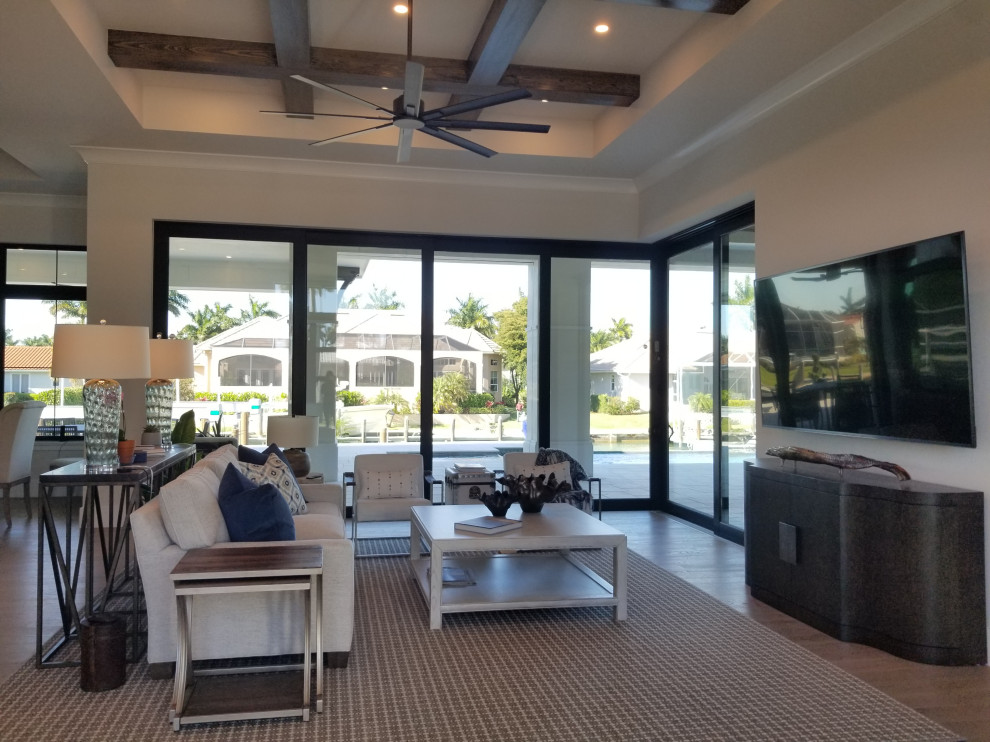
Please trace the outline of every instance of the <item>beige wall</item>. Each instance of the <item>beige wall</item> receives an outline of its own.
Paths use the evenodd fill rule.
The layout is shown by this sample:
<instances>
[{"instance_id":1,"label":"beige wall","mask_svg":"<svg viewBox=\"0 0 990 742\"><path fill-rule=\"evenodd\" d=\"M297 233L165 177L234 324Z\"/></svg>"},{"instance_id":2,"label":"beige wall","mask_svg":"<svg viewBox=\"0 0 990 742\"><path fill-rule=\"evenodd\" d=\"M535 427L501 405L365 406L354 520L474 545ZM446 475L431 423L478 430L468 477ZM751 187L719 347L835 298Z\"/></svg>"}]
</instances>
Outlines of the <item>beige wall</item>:
<instances>
[{"instance_id":1,"label":"beige wall","mask_svg":"<svg viewBox=\"0 0 990 742\"><path fill-rule=\"evenodd\" d=\"M973 36L963 33L966 13L922 30L926 38L868 61L851 75L823 86L815 95L769 118L643 194L641 229L645 237L666 233L752 197L756 203L757 276L764 276L955 231L965 231L966 237L978 448L974 449L766 429L758 429L757 451L776 445L795 445L828 452L853 453L901 464L916 479L990 492L990 403L990 121L990 58L974 59ZM933 58L918 53L939 43L951 59L942 61L943 70L920 69ZM917 72L923 84L917 89L901 90L899 78ZM982 45L985 51L990 35L984 21ZM985 506L985 533L990 532Z\"/></svg>"}]
</instances>

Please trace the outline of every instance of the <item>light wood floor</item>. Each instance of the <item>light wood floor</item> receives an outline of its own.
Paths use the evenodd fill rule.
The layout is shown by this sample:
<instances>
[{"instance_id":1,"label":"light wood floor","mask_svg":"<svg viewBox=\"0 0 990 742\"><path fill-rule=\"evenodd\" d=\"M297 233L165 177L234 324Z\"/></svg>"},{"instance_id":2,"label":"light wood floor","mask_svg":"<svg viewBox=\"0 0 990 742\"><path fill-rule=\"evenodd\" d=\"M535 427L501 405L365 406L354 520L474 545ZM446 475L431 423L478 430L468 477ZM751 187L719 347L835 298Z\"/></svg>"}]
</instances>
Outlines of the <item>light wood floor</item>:
<instances>
[{"instance_id":1,"label":"light wood floor","mask_svg":"<svg viewBox=\"0 0 990 742\"><path fill-rule=\"evenodd\" d=\"M990 667L955 667L932 666L906 661L865 646L837 641L751 598L744 584L744 553L742 547L664 514L645 512L606 513L604 519L627 534L630 548L750 617L973 742L990 742ZM0 596L0 675L0 683L33 657L36 620L37 543L37 508L35 502L35 519L27 520L22 498L13 504L14 525L5 531L0 520ZM57 629L54 610L46 607L46 637ZM395 535L408 534L408 526L402 526Z\"/></svg>"}]
</instances>

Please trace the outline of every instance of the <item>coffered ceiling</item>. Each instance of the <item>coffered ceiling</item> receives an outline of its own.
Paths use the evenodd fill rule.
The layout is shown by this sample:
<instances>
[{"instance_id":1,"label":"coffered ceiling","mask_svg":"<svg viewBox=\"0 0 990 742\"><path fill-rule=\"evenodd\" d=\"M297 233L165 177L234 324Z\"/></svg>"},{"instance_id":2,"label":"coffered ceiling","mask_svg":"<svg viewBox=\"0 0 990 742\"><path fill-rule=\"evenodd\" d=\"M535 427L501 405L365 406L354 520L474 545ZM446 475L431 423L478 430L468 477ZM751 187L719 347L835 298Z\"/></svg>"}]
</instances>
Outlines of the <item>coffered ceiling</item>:
<instances>
[{"instance_id":1,"label":"coffered ceiling","mask_svg":"<svg viewBox=\"0 0 990 742\"><path fill-rule=\"evenodd\" d=\"M270 116L262 110L362 115L366 108L290 78L299 73L390 110L401 87L409 41L407 20L392 10L393 0L1 0L0 5L0 193L85 194L85 164L79 148L228 155L394 167L391 177L412 177L416 167L620 179L640 184L678 167L770 111L793 100L925 22L939 8L959 0L621 0L415 0L411 58L425 65L423 105L430 108L522 86L534 97L481 110L479 119L550 124L549 134L469 130L463 135L499 152L490 159L416 133L409 163L395 166L397 131L392 127L316 148L309 143L362 128L347 118ZM600 22L610 26L606 34L594 32Z\"/></svg>"}]
</instances>

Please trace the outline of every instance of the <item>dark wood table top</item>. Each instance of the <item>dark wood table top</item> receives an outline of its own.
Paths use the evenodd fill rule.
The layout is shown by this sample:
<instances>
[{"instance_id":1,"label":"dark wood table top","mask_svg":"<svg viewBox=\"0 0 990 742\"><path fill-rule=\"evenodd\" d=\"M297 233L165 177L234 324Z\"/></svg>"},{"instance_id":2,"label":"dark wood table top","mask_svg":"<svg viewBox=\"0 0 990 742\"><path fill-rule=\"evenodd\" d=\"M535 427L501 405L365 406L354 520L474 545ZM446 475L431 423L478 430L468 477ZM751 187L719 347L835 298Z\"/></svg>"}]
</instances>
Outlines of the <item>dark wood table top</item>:
<instances>
[{"instance_id":1,"label":"dark wood table top","mask_svg":"<svg viewBox=\"0 0 990 742\"><path fill-rule=\"evenodd\" d=\"M308 544L289 545L281 544L268 546L246 547L218 547L189 550L170 573L173 582L192 580L209 580L291 576L320 573L323 566L323 546Z\"/></svg>"}]
</instances>

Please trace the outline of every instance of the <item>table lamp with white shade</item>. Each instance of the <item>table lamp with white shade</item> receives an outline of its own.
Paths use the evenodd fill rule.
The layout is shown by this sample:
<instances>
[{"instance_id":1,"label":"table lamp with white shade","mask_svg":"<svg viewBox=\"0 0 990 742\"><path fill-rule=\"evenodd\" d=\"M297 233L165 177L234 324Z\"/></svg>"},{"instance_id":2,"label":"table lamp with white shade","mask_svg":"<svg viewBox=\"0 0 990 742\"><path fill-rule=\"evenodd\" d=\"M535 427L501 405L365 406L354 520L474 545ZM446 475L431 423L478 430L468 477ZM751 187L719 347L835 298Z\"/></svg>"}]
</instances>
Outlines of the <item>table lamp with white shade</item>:
<instances>
[{"instance_id":1,"label":"table lamp with white shade","mask_svg":"<svg viewBox=\"0 0 990 742\"><path fill-rule=\"evenodd\" d=\"M86 379L83 391L85 461L88 471L102 472L115 471L118 465L117 446L121 415L122 389L116 379L133 379L148 378L150 372L148 327L108 325L105 320L97 324L55 324L53 344L52 373L53 378Z\"/></svg>"},{"instance_id":2,"label":"table lamp with white shade","mask_svg":"<svg viewBox=\"0 0 990 742\"><path fill-rule=\"evenodd\" d=\"M318 418L314 416L269 416L267 426L267 444L274 444L283 449L297 479L308 475L311 467L309 456L305 449L318 444Z\"/></svg>"},{"instance_id":3,"label":"table lamp with white shade","mask_svg":"<svg viewBox=\"0 0 990 742\"><path fill-rule=\"evenodd\" d=\"M147 382L145 392L147 424L161 433L162 446L168 449L171 445L172 423L172 409L175 398L174 379L190 378L194 375L193 360L193 341L174 338L161 338L160 334L155 338L150 340L150 374L152 378Z\"/></svg>"}]
</instances>

